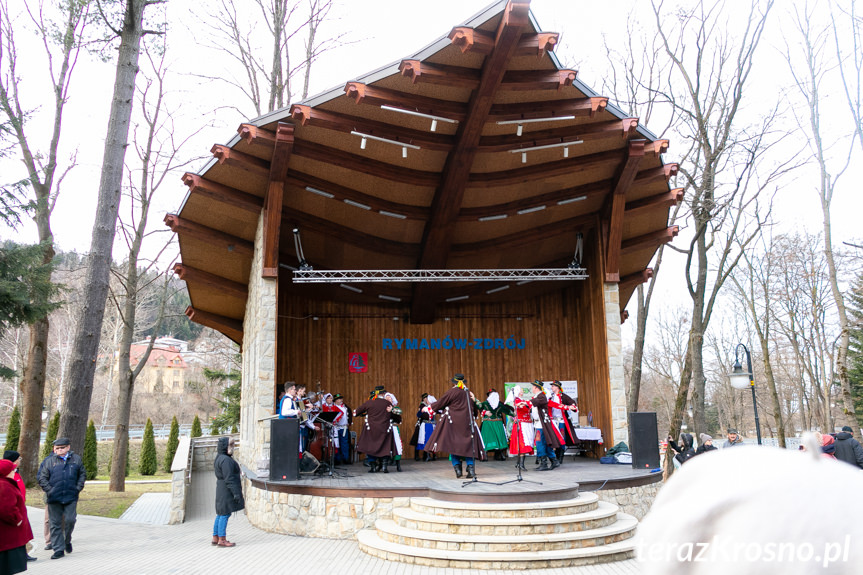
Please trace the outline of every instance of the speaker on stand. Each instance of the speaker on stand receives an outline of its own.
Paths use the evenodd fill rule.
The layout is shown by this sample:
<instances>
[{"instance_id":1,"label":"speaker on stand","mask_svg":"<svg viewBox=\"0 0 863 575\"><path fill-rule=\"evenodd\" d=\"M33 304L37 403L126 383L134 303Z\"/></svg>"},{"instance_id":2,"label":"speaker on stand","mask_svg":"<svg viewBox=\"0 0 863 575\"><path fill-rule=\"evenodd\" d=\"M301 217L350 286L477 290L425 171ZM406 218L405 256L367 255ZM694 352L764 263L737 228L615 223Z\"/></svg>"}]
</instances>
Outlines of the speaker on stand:
<instances>
[{"instance_id":1,"label":"speaker on stand","mask_svg":"<svg viewBox=\"0 0 863 575\"><path fill-rule=\"evenodd\" d=\"M299 453L299 420L295 418L271 419L270 448L270 471L269 480L274 481L294 481L299 479L300 464Z\"/></svg>"},{"instance_id":2,"label":"speaker on stand","mask_svg":"<svg viewBox=\"0 0 863 575\"><path fill-rule=\"evenodd\" d=\"M634 412L629 414L630 434L630 447L632 454L632 468L637 469L645 469L652 470L660 467L659 446L656 412Z\"/></svg>"}]
</instances>

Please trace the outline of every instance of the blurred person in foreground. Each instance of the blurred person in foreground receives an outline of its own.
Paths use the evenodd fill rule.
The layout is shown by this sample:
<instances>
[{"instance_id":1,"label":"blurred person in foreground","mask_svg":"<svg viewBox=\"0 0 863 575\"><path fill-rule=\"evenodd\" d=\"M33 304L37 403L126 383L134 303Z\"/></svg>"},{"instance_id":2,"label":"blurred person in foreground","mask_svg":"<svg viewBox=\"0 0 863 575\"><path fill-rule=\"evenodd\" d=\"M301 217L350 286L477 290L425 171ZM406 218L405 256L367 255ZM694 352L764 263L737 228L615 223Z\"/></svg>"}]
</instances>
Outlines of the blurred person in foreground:
<instances>
[{"instance_id":1,"label":"blurred person in foreground","mask_svg":"<svg viewBox=\"0 0 863 575\"><path fill-rule=\"evenodd\" d=\"M856 497L837 497L831 486L840 484L847 493L863 492L863 475L844 463L822 457L818 438L807 433L807 451L752 446L731 450L721 450L710 457L697 457L674 474L662 488L639 528L636 541L640 575L715 575L733 573L737 575L801 575L815 573L834 575L858 574L863 563L863 522L863 499Z\"/></svg>"}]
</instances>

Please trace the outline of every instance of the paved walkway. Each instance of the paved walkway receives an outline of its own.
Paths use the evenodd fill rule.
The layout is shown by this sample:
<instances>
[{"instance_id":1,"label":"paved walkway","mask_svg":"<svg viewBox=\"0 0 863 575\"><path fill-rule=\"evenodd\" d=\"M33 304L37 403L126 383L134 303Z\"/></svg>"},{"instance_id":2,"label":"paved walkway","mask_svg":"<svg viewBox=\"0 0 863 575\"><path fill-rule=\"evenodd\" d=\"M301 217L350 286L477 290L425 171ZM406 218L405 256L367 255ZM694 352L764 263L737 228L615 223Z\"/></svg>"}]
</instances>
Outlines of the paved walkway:
<instances>
[{"instance_id":1,"label":"paved walkway","mask_svg":"<svg viewBox=\"0 0 863 575\"><path fill-rule=\"evenodd\" d=\"M242 514L235 514L228 523L228 538L238 544L233 548L218 548L210 545L213 517L197 518L177 526L143 524L123 520L79 515L73 538L74 552L59 560L49 560L51 553L38 544L33 554L39 560L29 564L28 574L93 575L137 575L239 573L282 575L293 570L285 557L305 560L307 567L321 573L369 574L378 575L457 575L478 574L476 570L430 568L386 561L372 557L360 551L356 541L306 538L269 533L253 528ZM492 575L638 575L639 569L635 559L623 562L583 567L540 570L502 570L483 572ZM43 510L29 507L30 524L42 526Z\"/></svg>"}]
</instances>

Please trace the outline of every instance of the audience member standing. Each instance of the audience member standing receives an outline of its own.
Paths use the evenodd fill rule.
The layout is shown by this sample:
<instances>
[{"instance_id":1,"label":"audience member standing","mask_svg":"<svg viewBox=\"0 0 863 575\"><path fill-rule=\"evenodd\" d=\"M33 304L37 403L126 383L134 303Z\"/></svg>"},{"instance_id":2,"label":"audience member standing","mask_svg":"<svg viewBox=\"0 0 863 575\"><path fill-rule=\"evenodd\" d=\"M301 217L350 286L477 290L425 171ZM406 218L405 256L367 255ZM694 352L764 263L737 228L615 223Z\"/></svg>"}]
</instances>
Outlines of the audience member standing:
<instances>
[{"instance_id":1,"label":"audience member standing","mask_svg":"<svg viewBox=\"0 0 863 575\"><path fill-rule=\"evenodd\" d=\"M77 517L77 504L79 496L85 485L86 474L82 459L79 455L71 451L69 438L62 437L53 442L54 453L42 461L38 477L39 485L46 494L46 511L49 515L52 548L54 552L50 559L57 559L73 551L71 540Z\"/></svg>"},{"instance_id":2,"label":"audience member standing","mask_svg":"<svg viewBox=\"0 0 863 575\"><path fill-rule=\"evenodd\" d=\"M834 454L837 459L858 467L863 469L863 447L853 436L852 428L845 425L840 433L835 434L835 450Z\"/></svg>"},{"instance_id":3,"label":"audience member standing","mask_svg":"<svg viewBox=\"0 0 863 575\"><path fill-rule=\"evenodd\" d=\"M215 501L216 518L214 523L212 544L221 547L232 547L236 545L226 539L226 528L228 520L231 514L244 508L244 500L242 490L241 475L239 465L233 460L234 438L220 437L218 441L217 454L214 464L214 472L217 479Z\"/></svg>"},{"instance_id":4,"label":"audience member standing","mask_svg":"<svg viewBox=\"0 0 863 575\"><path fill-rule=\"evenodd\" d=\"M14 478L17 468L16 464L4 458L0 463L0 573L12 575L26 570L28 558L26 551L26 544L32 537L32 531L29 522L24 498Z\"/></svg>"},{"instance_id":5,"label":"audience member standing","mask_svg":"<svg viewBox=\"0 0 863 575\"><path fill-rule=\"evenodd\" d=\"M725 448L733 446L742 445L744 441L740 437L738 433L736 428L729 428L727 431L727 440L723 443L722 447Z\"/></svg>"},{"instance_id":6,"label":"audience member standing","mask_svg":"<svg viewBox=\"0 0 863 575\"><path fill-rule=\"evenodd\" d=\"M701 433L699 437L701 442L695 452L696 456L706 452L714 450L718 450L718 448L711 443L713 439L709 434Z\"/></svg>"},{"instance_id":7,"label":"audience member standing","mask_svg":"<svg viewBox=\"0 0 863 575\"><path fill-rule=\"evenodd\" d=\"M21 457L18 451L11 450L7 450L4 452L3 459L6 460L11 461L15 466L13 477L21 493L26 505L26 486L18 470L21 462ZM27 555L27 561L36 561L37 558Z\"/></svg>"}]
</instances>

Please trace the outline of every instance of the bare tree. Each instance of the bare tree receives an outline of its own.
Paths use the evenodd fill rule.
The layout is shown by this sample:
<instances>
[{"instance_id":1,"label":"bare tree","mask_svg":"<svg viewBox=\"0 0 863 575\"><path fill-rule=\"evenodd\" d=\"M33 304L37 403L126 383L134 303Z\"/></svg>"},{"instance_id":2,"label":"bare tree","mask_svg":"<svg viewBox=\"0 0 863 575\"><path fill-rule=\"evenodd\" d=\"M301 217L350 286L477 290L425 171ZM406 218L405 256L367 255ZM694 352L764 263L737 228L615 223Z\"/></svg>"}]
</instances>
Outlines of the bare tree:
<instances>
[{"instance_id":1,"label":"bare tree","mask_svg":"<svg viewBox=\"0 0 863 575\"><path fill-rule=\"evenodd\" d=\"M848 105L858 125L854 127L846 144L840 140L836 145L825 141L822 125L821 108L822 101L821 84L829 69L835 65L844 68L844 63L827 61L827 44L831 30L827 25L818 29L815 4L802 6L794 5L794 19L798 40L792 45L786 42L787 61L800 95L805 103L805 109L798 119L801 129L808 135L807 142L819 171L817 187L822 213L824 250L829 277L829 282L838 317L840 332L835 359L835 368L840 386L843 411L840 415L840 423L857 428L856 437L861 440L848 373L848 351L850 340L850 328L844 295L840 287L833 245L831 206L837 184L850 165L856 136L862 131L859 125L860 99L858 93L856 105ZM855 64L859 65L859 55L855 55ZM843 74L846 90L848 86L847 79ZM858 86L860 70L857 68ZM837 153L833 151L838 148L842 149Z\"/></svg>"},{"instance_id":2,"label":"bare tree","mask_svg":"<svg viewBox=\"0 0 863 575\"><path fill-rule=\"evenodd\" d=\"M121 26L113 26L105 17L105 23L120 40L113 94L103 158L97 205L86 276L87 289L77 324L75 347L67 378L70 388L64 399L60 424L60 433L69 438L74 450L82 451L93 387L102 323L109 286L114 241L122 188L124 160L127 147L131 114L142 38L152 31L144 30L144 14L147 7L164 3L165 0L125 0Z\"/></svg>"},{"instance_id":3,"label":"bare tree","mask_svg":"<svg viewBox=\"0 0 863 575\"><path fill-rule=\"evenodd\" d=\"M89 21L90 1L74 0L62 3L58 14L45 14L43 3L30 0L23 1L23 11L41 41L47 60L46 68L53 91L53 120L47 146L39 150L29 120L41 102L24 102L22 90L22 72L19 68L19 53L15 35L23 29L24 14L10 11L8 0L0 0L0 109L20 152L22 161L27 173L27 181L35 197L33 216L46 265L53 260L55 254L51 217L64 178L75 165L74 156L65 168L60 169L58 159L64 108L69 98L72 75L84 42L83 35ZM21 383L23 400L21 436L19 449L23 457L21 475L29 485L35 482L37 468L48 350L49 318L31 323L27 359Z\"/></svg>"}]
</instances>

